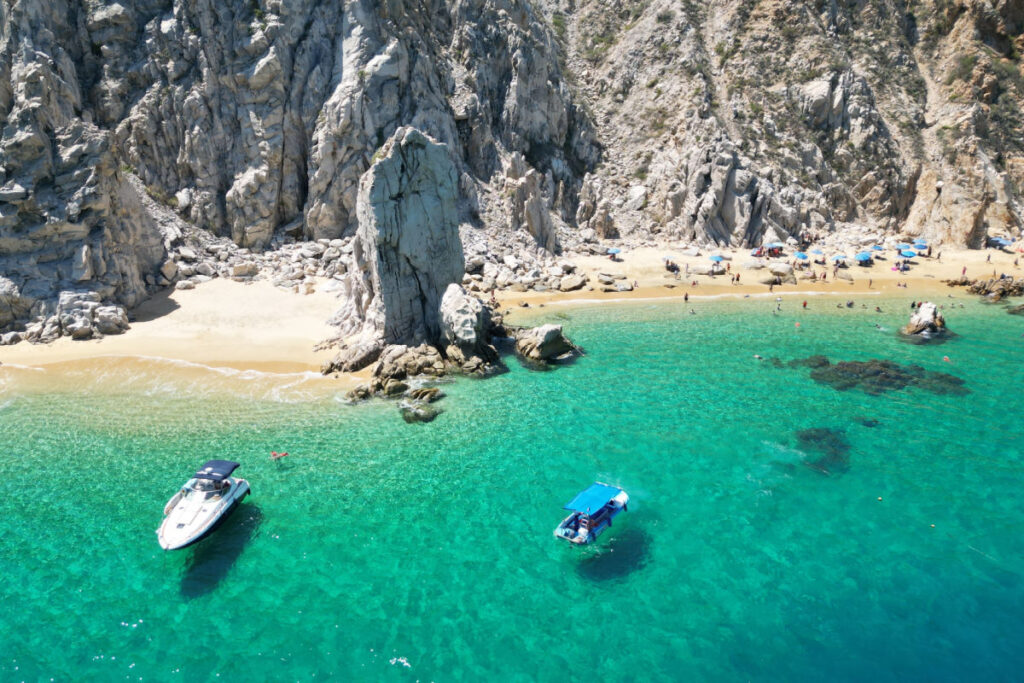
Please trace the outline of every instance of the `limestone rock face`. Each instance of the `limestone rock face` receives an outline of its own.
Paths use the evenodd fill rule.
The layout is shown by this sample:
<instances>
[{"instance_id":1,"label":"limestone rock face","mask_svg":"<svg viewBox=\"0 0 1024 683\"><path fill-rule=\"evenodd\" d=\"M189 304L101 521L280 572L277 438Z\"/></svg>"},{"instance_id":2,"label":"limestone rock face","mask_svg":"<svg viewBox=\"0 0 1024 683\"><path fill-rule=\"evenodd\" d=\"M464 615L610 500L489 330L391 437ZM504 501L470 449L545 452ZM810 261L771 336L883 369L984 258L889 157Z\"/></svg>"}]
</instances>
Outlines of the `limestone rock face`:
<instances>
[{"instance_id":1,"label":"limestone rock face","mask_svg":"<svg viewBox=\"0 0 1024 683\"><path fill-rule=\"evenodd\" d=\"M450 284L461 281L465 269L456 208L457 176L446 147L413 128L400 128L382 148L380 157L361 179L357 209L359 225L353 246L353 268L348 279L348 302L335 317L344 335L360 334L364 337L379 337L389 344L437 344L441 338L441 298Z\"/></svg>"},{"instance_id":2,"label":"limestone rock face","mask_svg":"<svg viewBox=\"0 0 1024 683\"><path fill-rule=\"evenodd\" d=\"M45 2L31 0L6 6L0 13L0 132L0 271L16 296L3 295L7 305L0 304L0 327L29 317L44 318L57 314L61 292L89 290L101 299L132 307L147 295L146 276L154 277L166 257L166 245L173 237L145 208L137 187L118 165L111 134L82 114L90 105L82 73L84 55L90 53L88 28L81 8L60 0ZM117 6L102 8L105 22L119 22ZM86 327L73 327L80 336Z\"/></svg>"}]
</instances>

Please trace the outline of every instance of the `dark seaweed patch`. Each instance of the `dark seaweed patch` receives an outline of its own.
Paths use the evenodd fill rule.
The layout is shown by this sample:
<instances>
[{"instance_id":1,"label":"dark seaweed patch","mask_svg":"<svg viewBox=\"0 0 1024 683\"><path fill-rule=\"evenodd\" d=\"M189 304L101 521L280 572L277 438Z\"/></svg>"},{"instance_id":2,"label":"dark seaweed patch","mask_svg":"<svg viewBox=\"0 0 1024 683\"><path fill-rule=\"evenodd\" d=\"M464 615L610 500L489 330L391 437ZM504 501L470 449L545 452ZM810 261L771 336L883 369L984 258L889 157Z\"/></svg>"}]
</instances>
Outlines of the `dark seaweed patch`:
<instances>
[{"instance_id":1,"label":"dark seaweed patch","mask_svg":"<svg viewBox=\"0 0 1024 683\"><path fill-rule=\"evenodd\" d=\"M814 355L801 359L796 359L789 361L788 366L791 367L808 367L814 369L828 367L830 363L829 359L823 355Z\"/></svg>"},{"instance_id":2,"label":"dark seaweed patch","mask_svg":"<svg viewBox=\"0 0 1024 683\"><path fill-rule=\"evenodd\" d=\"M828 385L839 391L844 391L857 388L870 395L878 395L890 391L896 391L912 386L937 394L966 395L969 391L961 378L946 373L929 371L918 365L902 366L892 361L884 360L856 361L844 361L833 364L821 365L820 356L814 356L810 358L790 362L790 366L799 365L807 365L809 361L816 364L810 374L811 379L819 383Z\"/></svg>"},{"instance_id":3,"label":"dark seaweed patch","mask_svg":"<svg viewBox=\"0 0 1024 683\"><path fill-rule=\"evenodd\" d=\"M801 450L818 452L822 455L818 458L805 463L813 469L827 475L844 473L849 469L849 458L850 444L843 431L829 428L811 428L798 431L796 435Z\"/></svg>"}]
</instances>

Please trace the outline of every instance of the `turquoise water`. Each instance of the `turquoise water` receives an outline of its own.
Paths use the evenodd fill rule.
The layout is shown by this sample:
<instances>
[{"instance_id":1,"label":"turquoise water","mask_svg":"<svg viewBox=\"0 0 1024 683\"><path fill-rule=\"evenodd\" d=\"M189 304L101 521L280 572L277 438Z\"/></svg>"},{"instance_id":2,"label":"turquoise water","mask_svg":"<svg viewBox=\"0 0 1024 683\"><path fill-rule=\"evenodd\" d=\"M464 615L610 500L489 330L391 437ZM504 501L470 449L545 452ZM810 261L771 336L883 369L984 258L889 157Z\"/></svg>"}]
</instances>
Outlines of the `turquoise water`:
<instances>
[{"instance_id":1,"label":"turquoise water","mask_svg":"<svg viewBox=\"0 0 1024 683\"><path fill-rule=\"evenodd\" d=\"M445 412L431 425L406 425L390 402L348 406L331 397L286 402L152 387L126 378L101 394L85 389L26 393L10 368L0 369L0 433L9 453L0 463L0 563L6 603L0 622L1 680L565 680L1011 680L1024 667L1024 520L1020 491L1024 462L1019 436L1024 320L975 302L946 315L960 336L941 346L911 347L892 334L910 311L905 302L883 302L884 314L814 299L806 312L788 300L778 316L771 301L691 302L695 316L677 303L537 311L541 319L559 322L589 353L575 365L540 374L513 365L501 378L446 384ZM165 501L200 462L209 457L237 458L255 493L212 538L186 551L163 553L154 535ZM752 356L789 360L815 353L837 360L891 359L957 375L967 381L968 396L933 395L914 388L876 397L815 384L806 369L777 368ZM595 479L623 486L631 495L630 509L594 547L579 550L551 537L565 501ZM799 450L796 431L817 426L843 430L851 445L848 471L828 476L804 464L819 455ZM269 450L289 450L289 459L269 462Z\"/></svg>"}]
</instances>

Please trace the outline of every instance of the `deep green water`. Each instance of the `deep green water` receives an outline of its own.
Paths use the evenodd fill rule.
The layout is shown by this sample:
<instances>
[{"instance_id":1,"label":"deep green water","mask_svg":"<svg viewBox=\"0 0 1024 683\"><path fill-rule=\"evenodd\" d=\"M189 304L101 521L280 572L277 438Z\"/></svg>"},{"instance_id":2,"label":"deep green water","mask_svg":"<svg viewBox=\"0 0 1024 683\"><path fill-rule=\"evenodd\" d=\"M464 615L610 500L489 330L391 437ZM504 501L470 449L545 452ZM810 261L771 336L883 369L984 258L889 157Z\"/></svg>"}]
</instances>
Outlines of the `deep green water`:
<instances>
[{"instance_id":1,"label":"deep green water","mask_svg":"<svg viewBox=\"0 0 1024 683\"><path fill-rule=\"evenodd\" d=\"M975 302L946 314L959 337L941 346L915 347L896 341L893 331L910 310L904 301L883 302L883 315L812 298L809 311L765 299L736 302L668 304L539 311L541 318L561 322L589 354L572 366L541 374L517 367L499 378L446 385L445 412L430 425L406 425L392 403L349 406L331 398L287 403L130 386L110 393L22 393L8 368L0 373L0 432L8 454L0 461L0 558L4 603L0 619L0 680L481 680L536 681L653 680L1015 680L1024 666L1024 539L1021 369L1024 358L1024 320ZM166 498L208 457L239 459L255 493L213 537L186 551L163 553L154 536ZM836 360L886 358L952 373L967 380L968 396L934 395L913 388L876 397L815 384L804 369L774 368L754 355L789 359L821 352ZM632 497L630 509L593 548L576 549L551 537L565 501L595 479L624 486ZM852 444L847 472L828 476L805 465L820 455L799 450L795 431L815 427L841 429ZM269 462L270 449L290 451L284 462ZM854 419L878 419L870 429Z\"/></svg>"}]
</instances>

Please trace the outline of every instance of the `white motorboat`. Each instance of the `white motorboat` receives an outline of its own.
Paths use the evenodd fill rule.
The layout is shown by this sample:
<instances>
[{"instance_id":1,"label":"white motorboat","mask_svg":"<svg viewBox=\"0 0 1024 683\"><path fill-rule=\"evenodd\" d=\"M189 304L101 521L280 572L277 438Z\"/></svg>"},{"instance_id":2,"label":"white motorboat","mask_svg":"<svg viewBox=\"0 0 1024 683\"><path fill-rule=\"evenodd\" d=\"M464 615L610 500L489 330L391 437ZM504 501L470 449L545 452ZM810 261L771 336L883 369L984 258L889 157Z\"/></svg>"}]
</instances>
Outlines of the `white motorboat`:
<instances>
[{"instance_id":1,"label":"white motorboat","mask_svg":"<svg viewBox=\"0 0 1024 683\"><path fill-rule=\"evenodd\" d=\"M250 492L249 483L244 479L230 476L240 463L226 460L212 460L205 463L177 494L170 499L164 509L165 518L157 531L159 543L166 550L180 549L197 542L214 530Z\"/></svg>"}]
</instances>

